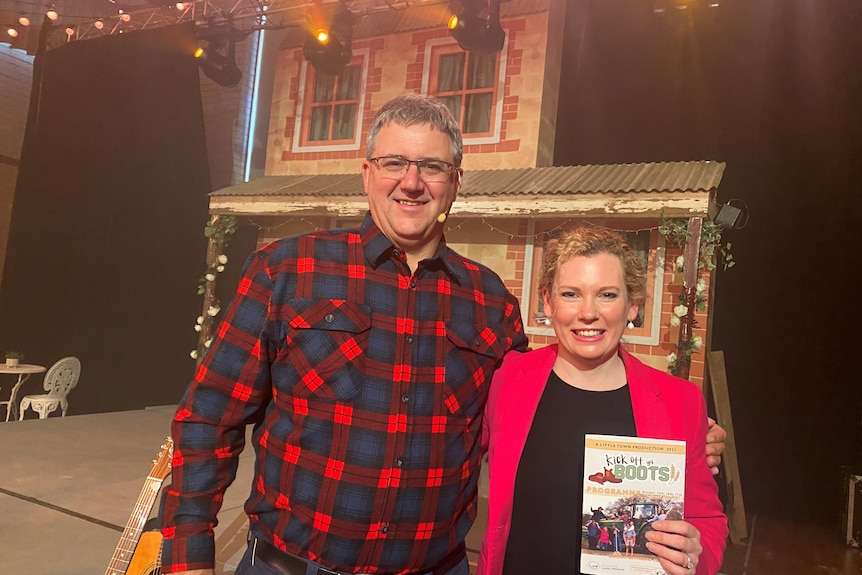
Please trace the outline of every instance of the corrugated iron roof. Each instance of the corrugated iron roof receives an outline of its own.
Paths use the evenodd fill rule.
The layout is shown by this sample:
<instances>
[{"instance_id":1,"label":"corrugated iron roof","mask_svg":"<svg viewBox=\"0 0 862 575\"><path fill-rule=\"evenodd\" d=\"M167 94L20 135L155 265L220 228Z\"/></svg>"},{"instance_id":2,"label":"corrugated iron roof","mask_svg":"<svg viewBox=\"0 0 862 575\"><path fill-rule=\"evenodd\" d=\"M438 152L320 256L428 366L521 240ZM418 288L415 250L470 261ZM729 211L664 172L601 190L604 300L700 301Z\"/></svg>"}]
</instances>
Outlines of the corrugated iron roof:
<instances>
[{"instance_id":1,"label":"corrugated iron roof","mask_svg":"<svg viewBox=\"0 0 862 575\"><path fill-rule=\"evenodd\" d=\"M678 193L709 192L718 188L726 163L713 161L690 161L628 164L564 166L515 169L466 171L459 196L463 198L477 197L583 195L605 193ZM253 181L224 188L212 192L212 196L234 196L317 197L333 199L364 195L360 174L347 174L266 176Z\"/></svg>"}]
</instances>

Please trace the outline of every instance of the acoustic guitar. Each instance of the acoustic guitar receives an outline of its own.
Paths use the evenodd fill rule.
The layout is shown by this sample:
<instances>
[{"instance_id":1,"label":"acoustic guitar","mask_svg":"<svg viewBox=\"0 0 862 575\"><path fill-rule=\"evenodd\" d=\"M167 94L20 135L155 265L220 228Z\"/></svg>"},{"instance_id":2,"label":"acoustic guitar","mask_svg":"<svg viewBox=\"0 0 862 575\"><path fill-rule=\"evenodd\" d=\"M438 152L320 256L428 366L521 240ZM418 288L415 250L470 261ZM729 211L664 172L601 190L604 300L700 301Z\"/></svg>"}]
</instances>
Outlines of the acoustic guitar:
<instances>
[{"instance_id":1,"label":"acoustic guitar","mask_svg":"<svg viewBox=\"0 0 862 575\"><path fill-rule=\"evenodd\" d=\"M173 440L167 437L159 452L148 475L107 569L104 575L158 575L160 571L161 535L157 532L142 533L144 526L148 519L164 480L170 473L173 448Z\"/></svg>"}]
</instances>

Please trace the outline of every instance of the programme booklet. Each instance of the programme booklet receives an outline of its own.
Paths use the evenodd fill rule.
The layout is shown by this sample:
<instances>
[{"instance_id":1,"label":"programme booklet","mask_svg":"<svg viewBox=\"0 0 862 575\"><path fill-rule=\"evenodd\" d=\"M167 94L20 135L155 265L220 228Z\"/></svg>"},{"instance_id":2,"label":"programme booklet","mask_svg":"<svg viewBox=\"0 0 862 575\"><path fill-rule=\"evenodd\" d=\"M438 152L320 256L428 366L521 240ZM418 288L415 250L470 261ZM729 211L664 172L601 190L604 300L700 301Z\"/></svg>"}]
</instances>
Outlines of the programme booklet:
<instances>
[{"instance_id":1,"label":"programme booklet","mask_svg":"<svg viewBox=\"0 0 862 575\"><path fill-rule=\"evenodd\" d=\"M644 534L651 529L651 522L657 519L684 519L685 441L589 434L585 438L585 448L581 553L581 573L593 575L662 575L666 573L655 556L646 549Z\"/></svg>"}]
</instances>

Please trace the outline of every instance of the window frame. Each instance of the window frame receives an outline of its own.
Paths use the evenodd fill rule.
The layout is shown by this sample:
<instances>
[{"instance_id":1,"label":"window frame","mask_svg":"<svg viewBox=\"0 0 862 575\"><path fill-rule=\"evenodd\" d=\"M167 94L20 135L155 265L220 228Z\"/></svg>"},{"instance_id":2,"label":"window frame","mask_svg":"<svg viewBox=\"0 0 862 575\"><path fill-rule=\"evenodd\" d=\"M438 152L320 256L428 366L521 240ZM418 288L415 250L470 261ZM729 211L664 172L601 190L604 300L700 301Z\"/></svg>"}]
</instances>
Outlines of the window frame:
<instances>
[{"instance_id":1,"label":"window frame","mask_svg":"<svg viewBox=\"0 0 862 575\"><path fill-rule=\"evenodd\" d=\"M291 152L353 151L361 148L365 106L369 56L371 51L367 48L353 50L353 57L348 66L360 65L360 69L357 108L355 119L354 136L352 140L325 140L317 141L309 140L305 133L311 120L311 101L314 82L317 72L307 60L303 59L300 71L298 98L296 113L296 121Z\"/></svg>"},{"instance_id":2,"label":"window frame","mask_svg":"<svg viewBox=\"0 0 862 575\"><path fill-rule=\"evenodd\" d=\"M496 56L495 79L492 83L492 103L490 127L489 132L472 135L466 133L462 135L464 145L487 144L495 144L501 141L503 107L507 60L508 33L506 33L503 48ZM433 88L436 84L436 73L439 67L439 55L463 51L454 39L448 37L429 40L425 45L423 66L422 93L429 95L437 95ZM461 91L462 95L468 93L466 89ZM464 118L459 121L463 128ZM468 59L471 53L466 52Z\"/></svg>"},{"instance_id":3,"label":"window frame","mask_svg":"<svg viewBox=\"0 0 862 575\"><path fill-rule=\"evenodd\" d=\"M662 321L662 301L664 293L664 275L666 242L664 237L657 229L660 222L656 220L603 219L589 221L593 224L622 231L648 230L650 234L647 268L646 294L641 308L644 312L644 325L633 330L626 330L623 339L623 343L657 346L660 342L660 333ZM534 314L538 309L538 285L545 233L571 222L571 219L552 219L535 221L531 219L528 223L528 238L525 245L525 257L521 305L526 335L538 335L556 337L553 327L539 324Z\"/></svg>"}]
</instances>

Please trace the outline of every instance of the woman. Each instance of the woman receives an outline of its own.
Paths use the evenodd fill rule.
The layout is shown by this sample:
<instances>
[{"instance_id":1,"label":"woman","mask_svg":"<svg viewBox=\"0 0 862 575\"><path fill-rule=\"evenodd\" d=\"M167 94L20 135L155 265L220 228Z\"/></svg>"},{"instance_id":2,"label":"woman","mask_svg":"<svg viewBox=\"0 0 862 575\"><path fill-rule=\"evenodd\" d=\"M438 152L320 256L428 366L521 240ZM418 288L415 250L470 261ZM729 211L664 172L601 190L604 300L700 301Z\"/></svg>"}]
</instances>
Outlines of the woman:
<instances>
[{"instance_id":1,"label":"woman","mask_svg":"<svg viewBox=\"0 0 862 575\"><path fill-rule=\"evenodd\" d=\"M611 541L609 531L607 526L601 528L600 534L599 545L600 550L609 551L611 548Z\"/></svg>"},{"instance_id":2,"label":"woman","mask_svg":"<svg viewBox=\"0 0 862 575\"><path fill-rule=\"evenodd\" d=\"M603 229L585 227L564 231L558 239L549 243L544 256L540 291L547 317L551 319L559 343L524 354L508 354L494 376L484 421L489 463L489 515L477 575L524 575L528 573L579 573L581 539L577 520L582 514L584 434L591 433L683 440L687 442L685 488L686 521L656 521L647 536L649 550L656 555L662 567L669 575L713 575L720 569L727 531L726 520L705 455L706 413L703 396L695 385L644 365L619 346L626 326L635 319L644 296L646 279L642 261L620 235Z\"/></svg>"},{"instance_id":3,"label":"woman","mask_svg":"<svg viewBox=\"0 0 862 575\"><path fill-rule=\"evenodd\" d=\"M626 554L626 556L634 556L634 549L636 541L636 532L633 521L629 520L625 527L624 534L624 539Z\"/></svg>"}]
</instances>

